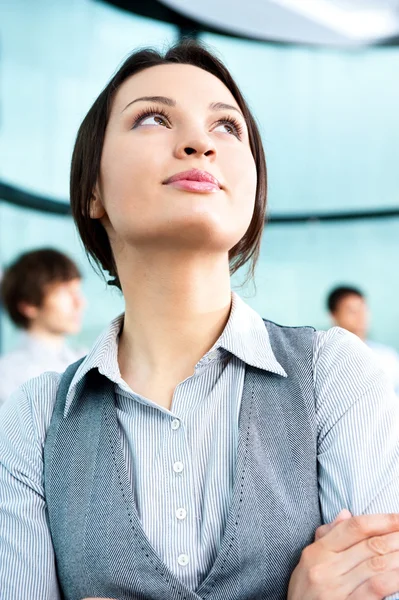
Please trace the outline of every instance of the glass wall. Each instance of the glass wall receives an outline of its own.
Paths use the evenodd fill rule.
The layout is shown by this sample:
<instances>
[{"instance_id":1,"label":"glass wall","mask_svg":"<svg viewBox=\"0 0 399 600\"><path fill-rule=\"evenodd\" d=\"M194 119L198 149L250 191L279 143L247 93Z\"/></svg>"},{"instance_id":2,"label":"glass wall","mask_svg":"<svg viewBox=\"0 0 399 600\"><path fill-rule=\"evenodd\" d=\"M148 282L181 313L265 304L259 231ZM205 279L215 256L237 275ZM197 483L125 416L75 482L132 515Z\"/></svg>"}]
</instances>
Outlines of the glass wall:
<instances>
[{"instance_id":1,"label":"glass wall","mask_svg":"<svg viewBox=\"0 0 399 600\"><path fill-rule=\"evenodd\" d=\"M399 48L379 48L345 51L326 49L273 45L237 40L209 34L202 38L226 62L242 89L260 124L268 163L270 213L282 215L399 207L399 185L397 161L397 142L399 138L399 81L394 75L399 69ZM321 328L329 327L324 298L331 287L342 283L358 285L367 293L373 313L371 337L399 348L399 276L397 266L399 258L399 219L267 226L256 278L256 294L252 285L244 290L250 303L263 315L282 323L295 324L311 324Z\"/></svg>"},{"instance_id":2,"label":"glass wall","mask_svg":"<svg viewBox=\"0 0 399 600\"><path fill-rule=\"evenodd\" d=\"M259 120L267 155L269 175L269 204L271 214L294 214L399 207L399 189L396 146L399 135L399 82L398 78L399 50L386 48L346 51L265 44L206 34L202 39L218 52L230 68ZM0 180L67 203L70 158L76 132L85 113L113 72L133 48L146 45L166 46L178 36L174 27L128 14L95 0L16 0L0 3ZM263 316L288 324L311 324L323 328L330 324L323 304L329 287L343 282L358 285L368 294L373 314L373 338L399 348L399 279L396 272L399 255L399 219L356 222L317 223L267 226L255 284L240 290ZM48 215L7 205L0 200L0 266L4 266L23 250L51 245L69 253L77 261L84 274L84 285L89 307L79 344L89 345L108 320L123 309L122 299L116 289L105 290L105 283L93 272L82 250L70 218ZM16 334L3 317L4 351L13 346Z\"/></svg>"},{"instance_id":3,"label":"glass wall","mask_svg":"<svg viewBox=\"0 0 399 600\"><path fill-rule=\"evenodd\" d=\"M32 192L67 202L70 159L77 130L81 121L94 100L118 66L134 48L149 45L163 47L176 40L177 32L175 28L149 19L141 18L113 8L104 3L86 0L15 0L0 3L0 179ZM109 320L123 310L123 303L118 291L113 288L105 291L106 286L90 266L78 240L71 218L49 215L8 205L0 200L0 266L4 267L22 251L45 246L52 246L68 253L77 261L84 274L84 289L88 302L84 330L75 343L89 345ZM16 334L10 323L2 316L3 351L14 346Z\"/></svg>"}]
</instances>

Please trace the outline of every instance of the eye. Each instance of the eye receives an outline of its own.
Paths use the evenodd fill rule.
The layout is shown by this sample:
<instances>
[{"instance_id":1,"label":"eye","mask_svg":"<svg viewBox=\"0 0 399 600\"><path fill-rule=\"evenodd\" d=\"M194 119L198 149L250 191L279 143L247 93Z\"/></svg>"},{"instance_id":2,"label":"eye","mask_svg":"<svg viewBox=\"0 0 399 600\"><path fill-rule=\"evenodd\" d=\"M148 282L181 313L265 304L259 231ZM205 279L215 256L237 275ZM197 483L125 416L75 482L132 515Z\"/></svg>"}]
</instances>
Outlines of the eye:
<instances>
[{"instance_id":1,"label":"eye","mask_svg":"<svg viewBox=\"0 0 399 600\"><path fill-rule=\"evenodd\" d=\"M242 126L239 122L232 118L224 118L226 119L219 120L214 128L213 132L214 131L225 133L229 134L241 139L242 130Z\"/></svg>"},{"instance_id":2,"label":"eye","mask_svg":"<svg viewBox=\"0 0 399 600\"><path fill-rule=\"evenodd\" d=\"M152 116L148 116L141 119L139 124L142 125L156 125L167 126L167 122L166 122L165 118L160 115L150 115Z\"/></svg>"},{"instance_id":3,"label":"eye","mask_svg":"<svg viewBox=\"0 0 399 600\"><path fill-rule=\"evenodd\" d=\"M150 109L152 110L146 110L137 115L132 128L135 128L142 125L147 126L154 126L152 127L160 126L170 128L170 120L168 116L162 111L156 110Z\"/></svg>"}]
</instances>

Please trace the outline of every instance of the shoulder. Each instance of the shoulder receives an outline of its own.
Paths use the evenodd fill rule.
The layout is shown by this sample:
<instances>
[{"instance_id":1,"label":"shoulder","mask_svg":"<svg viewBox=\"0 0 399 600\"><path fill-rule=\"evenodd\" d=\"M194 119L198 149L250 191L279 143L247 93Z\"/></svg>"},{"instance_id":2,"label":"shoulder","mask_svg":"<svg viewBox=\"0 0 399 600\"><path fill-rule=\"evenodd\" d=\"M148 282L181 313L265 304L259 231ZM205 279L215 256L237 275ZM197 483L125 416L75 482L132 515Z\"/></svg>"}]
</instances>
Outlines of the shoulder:
<instances>
[{"instance_id":1,"label":"shoulder","mask_svg":"<svg viewBox=\"0 0 399 600\"><path fill-rule=\"evenodd\" d=\"M13 499L18 493L19 487L22 483L24 503L27 497L26 490L31 490L44 499L43 478L43 454L44 444L51 419L60 377L58 373L46 373L22 385L4 404L0 410L0 486L6 486L7 492Z\"/></svg>"},{"instance_id":2,"label":"shoulder","mask_svg":"<svg viewBox=\"0 0 399 600\"><path fill-rule=\"evenodd\" d=\"M375 407L380 406L382 411L392 396L393 390L386 376L374 354L358 337L339 327L335 327L327 331L316 331L314 339L313 360L314 387L316 407L321 424L330 424L336 421L349 411L361 400L363 408L366 412L370 405Z\"/></svg>"},{"instance_id":3,"label":"shoulder","mask_svg":"<svg viewBox=\"0 0 399 600\"><path fill-rule=\"evenodd\" d=\"M302 333L313 333L316 331L314 327L310 326L295 326L283 325L275 322L268 319L262 318L263 321L268 331L275 332L279 332L283 334L288 335L294 336L299 335Z\"/></svg>"},{"instance_id":4,"label":"shoulder","mask_svg":"<svg viewBox=\"0 0 399 600\"><path fill-rule=\"evenodd\" d=\"M16 349L7 353L0 357L0 371L3 372L10 368L17 367L20 362L24 359L25 355L23 349Z\"/></svg>"},{"instance_id":5,"label":"shoulder","mask_svg":"<svg viewBox=\"0 0 399 600\"><path fill-rule=\"evenodd\" d=\"M383 358L387 358L387 359L399 361L399 353L392 347L381 344L373 341L367 340L366 344L371 350L379 355Z\"/></svg>"},{"instance_id":6,"label":"shoulder","mask_svg":"<svg viewBox=\"0 0 399 600\"><path fill-rule=\"evenodd\" d=\"M0 358L0 404L9 398L13 392L19 388L29 377L29 367L30 363L27 358L23 350L17 349L6 354Z\"/></svg>"},{"instance_id":7,"label":"shoulder","mask_svg":"<svg viewBox=\"0 0 399 600\"><path fill-rule=\"evenodd\" d=\"M316 331L314 336L313 353L313 360L315 376L329 373L330 377L337 373L351 373L356 377L356 372L369 370L369 377L367 377L365 383L369 384L374 377L377 377L382 373L373 353L363 341L355 335L339 327L334 327L326 331Z\"/></svg>"},{"instance_id":8,"label":"shoulder","mask_svg":"<svg viewBox=\"0 0 399 600\"><path fill-rule=\"evenodd\" d=\"M55 403L59 385L62 375L55 372L47 372L26 382L15 392L10 397L2 406L0 412L0 438L4 435L27 435L32 436L31 441L43 445L51 419Z\"/></svg>"},{"instance_id":9,"label":"shoulder","mask_svg":"<svg viewBox=\"0 0 399 600\"><path fill-rule=\"evenodd\" d=\"M283 355L292 355L291 358L298 358L300 352L301 354L304 350L307 355L308 350L312 348L315 329L309 326L285 326L269 320L263 319L264 324L274 350L275 349L279 348Z\"/></svg>"}]
</instances>

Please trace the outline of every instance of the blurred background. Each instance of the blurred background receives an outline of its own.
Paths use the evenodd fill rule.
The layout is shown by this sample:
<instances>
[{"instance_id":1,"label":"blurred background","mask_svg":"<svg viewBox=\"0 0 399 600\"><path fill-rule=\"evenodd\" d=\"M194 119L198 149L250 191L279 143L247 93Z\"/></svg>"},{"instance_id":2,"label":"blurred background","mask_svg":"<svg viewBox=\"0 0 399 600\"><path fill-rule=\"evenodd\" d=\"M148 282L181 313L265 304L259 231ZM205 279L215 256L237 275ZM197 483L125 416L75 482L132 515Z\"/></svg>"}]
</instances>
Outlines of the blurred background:
<instances>
[{"instance_id":1,"label":"blurred background","mask_svg":"<svg viewBox=\"0 0 399 600\"><path fill-rule=\"evenodd\" d=\"M108 288L87 262L69 214L68 183L71 152L80 122L110 76L133 49L144 46L163 48L187 34L205 41L226 63L244 93L260 125L265 146L269 177L269 217L254 285L237 289L252 306L266 318L290 325L310 324L323 329L330 325L324 297L335 284L356 284L366 293L372 313L371 338L399 349L399 178L398 155L399 123L399 1L375 0L188 0L107 2L92 0L0 0L0 269L4 268L22 252L47 245L65 252L76 261L84 276L83 285L88 304L83 328L75 343L88 347L111 318L123 310L123 301L116 288ZM17 333L2 311L0 351L4 353L14 346ZM238 276L233 283L238 286L243 277Z\"/></svg>"}]
</instances>

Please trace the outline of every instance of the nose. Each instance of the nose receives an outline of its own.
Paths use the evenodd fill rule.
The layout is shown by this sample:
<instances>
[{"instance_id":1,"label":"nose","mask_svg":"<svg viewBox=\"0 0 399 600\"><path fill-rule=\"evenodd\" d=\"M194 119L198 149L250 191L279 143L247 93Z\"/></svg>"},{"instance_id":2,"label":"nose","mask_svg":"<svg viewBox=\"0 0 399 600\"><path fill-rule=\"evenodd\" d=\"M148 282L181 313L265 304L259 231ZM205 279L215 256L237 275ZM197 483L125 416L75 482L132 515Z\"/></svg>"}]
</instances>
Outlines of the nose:
<instances>
[{"instance_id":1,"label":"nose","mask_svg":"<svg viewBox=\"0 0 399 600\"><path fill-rule=\"evenodd\" d=\"M216 150L215 146L210 138L204 134L205 135L193 136L190 138L183 140L177 145L175 153L178 158L183 159L189 156L193 156L204 157L212 158L216 156Z\"/></svg>"}]
</instances>

